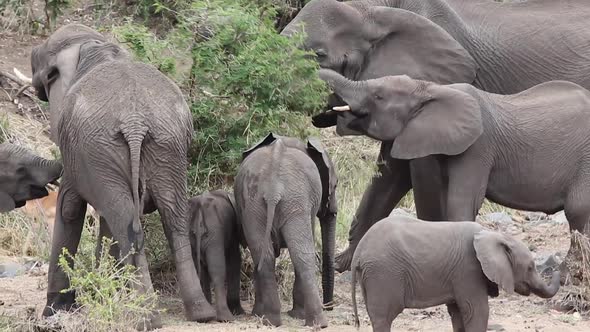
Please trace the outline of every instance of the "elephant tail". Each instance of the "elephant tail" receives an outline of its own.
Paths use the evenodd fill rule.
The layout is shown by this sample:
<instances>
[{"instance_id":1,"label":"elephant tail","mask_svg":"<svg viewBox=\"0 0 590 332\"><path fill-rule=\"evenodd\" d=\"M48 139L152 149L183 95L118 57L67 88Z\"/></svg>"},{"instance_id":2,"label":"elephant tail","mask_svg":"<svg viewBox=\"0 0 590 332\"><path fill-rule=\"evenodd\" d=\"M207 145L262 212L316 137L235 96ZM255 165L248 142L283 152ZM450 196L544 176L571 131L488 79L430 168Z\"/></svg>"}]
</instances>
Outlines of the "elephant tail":
<instances>
[{"instance_id":1,"label":"elephant tail","mask_svg":"<svg viewBox=\"0 0 590 332\"><path fill-rule=\"evenodd\" d=\"M128 145L130 153L131 175L131 189L134 207L134 214L132 228L137 237L137 249L141 249L143 246L143 237L141 236L141 224L140 219L141 213L140 208L141 208L139 188L140 184L139 178L141 154L141 149L143 142L148 130L147 126L140 124L135 121L130 121L121 126L121 131Z\"/></svg>"},{"instance_id":2,"label":"elephant tail","mask_svg":"<svg viewBox=\"0 0 590 332\"><path fill-rule=\"evenodd\" d=\"M195 229L195 244L196 248L193 249L196 254L196 259L195 266L198 275L201 279L201 240L202 242L201 235L201 224L205 219L203 207L200 200L199 200L195 206L195 209L190 219L194 221Z\"/></svg>"},{"instance_id":3,"label":"elephant tail","mask_svg":"<svg viewBox=\"0 0 590 332\"><path fill-rule=\"evenodd\" d=\"M278 204L279 199L265 199L267 207L267 217L264 236L260 245L260 259L257 268L259 272L262 270L263 264L268 255L274 255L272 248L272 240L271 236L276 207Z\"/></svg>"},{"instance_id":4,"label":"elephant tail","mask_svg":"<svg viewBox=\"0 0 590 332\"><path fill-rule=\"evenodd\" d=\"M351 270L351 293L353 309L354 323L355 326L358 330L360 327L360 323L357 306L356 295L356 286L357 276L360 272L360 269L358 265L358 258L357 260L353 260Z\"/></svg>"}]
</instances>

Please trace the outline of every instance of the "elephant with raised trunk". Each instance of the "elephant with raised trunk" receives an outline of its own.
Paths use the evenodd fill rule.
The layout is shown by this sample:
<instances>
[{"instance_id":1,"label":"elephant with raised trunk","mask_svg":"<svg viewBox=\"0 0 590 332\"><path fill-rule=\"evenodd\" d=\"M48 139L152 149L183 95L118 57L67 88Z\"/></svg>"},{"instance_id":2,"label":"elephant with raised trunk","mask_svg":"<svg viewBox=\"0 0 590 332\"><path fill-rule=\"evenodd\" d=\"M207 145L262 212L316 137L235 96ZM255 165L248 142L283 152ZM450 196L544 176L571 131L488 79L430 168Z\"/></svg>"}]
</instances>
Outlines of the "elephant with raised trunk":
<instances>
[{"instance_id":1,"label":"elephant with raised trunk","mask_svg":"<svg viewBox=\"0 0 590 332\"><path fill-rule=\"evenodd\" d=\"M307 35L303 47L315 51L321 67L334 70L352 80L367 80L390 75L408 75L413 78L442 84L469 83L488 92L507 94L517 93L538 84L552 80L568 80L590 89L590 25L586 24L590 9L585 0L533 0L520 3L501 3L489 0L371 0L340 2L333 0L311 0L281 33L288 36L303 28ZM446 178L437 155L409 160L396 159L389 154L393 141L382 142L378 161L379 172L365 192L351 225L348 249L336 258L336 270L343 271L349 269L352 256L357 243L374 222L387 216L406 193L413 188L418 217L427 220L446 220ZM316 127L337 126L337 132L342 135L359 135L346 125L354 118L349 114L340 115L330 110L312 118ZM339 96L332 95L327 109L344 104Z\"/></svg>"},{"instance_id":2,"label":"elephant with raised trunk","mask_svg":"<svg viewBox=\"0 0 590 332\"><path fill-rule=\"evenodd\" d=\"M174 259L186 316L189 320L206 321L215 318L215 312L203 294L192 258L189 236L187 190L186 185L187 153L193 132L192 117L180 89L169 79L152 66L134 61L126 51L89 27L77 24L69 24L58 29L43 43L33 49L31 60L33 76L32 82L40 99L49 102L52 139L58 144L63 158L64 172L59 193L48 277L47 303L43 316L53 315L56 310L71 308L75 303L75 293L62 291L69 287L69 281L57 262L63 247L75 254L79 244L87 203L93 206L101 218L101 232L113 234L123 258L134 248L134 254L129 255L125 263L136 265L139 269L142 291L151 292L152 287L143 245L143 232L140 222L140 215L158 210ZM158 314L146 319L144 327L151 328L162 326Z\"/></svg>"},{"instance_id":3,"label":"elephant with raised trunk","mask_svg":"<svg viewBox=\"0 0 590 332\"><path fill-rule=\"evenodd\" d=\"M320 220L322 243L322 281L324 307L331 308L333 299L334 277L334 253L337 206L336 201L336 173L328 154L317 139L309 138L306 144L296 138L278 136L271 133L260 142L243 153L244 158L235 180L234 189L238 217L255 266L255 302L253 314L263 317L265 322L277 326L281 325L279 294L275 274L275 259L279 254L281 248L288 248L295 273L295 281L293 289L293 308L288 315L305 320L305 325L326 327L328 323L323 311L316 282L316 258L314 242L314 222L316 215Z\"/></svg>"},{"instance_id":4,"label":"elephant with raised trunk","mask_svg":"<svg viewBox=\"0 0 590 332\"><path fill-rule=\"evenodd\" d=\"M564 210L571 229L588 234L590 217L590 175L587 171L590 167L590 91L574 83L563 81L552 81L540 84L517 94L503 95L489 93L464 83L444 85L413 79L404 75L383 77L378 79L353 82L331 70L321 69L319 74L349 105L335 108L356 118L348 124L353 129L377 140L393 142L388 152L392 158L407 160L435 155L444 160L441 167L448 179L445 189L447 198L446 205L448 220L474 220L485 198L513 209L545 212L551 214Z\"/></svg>"},{"instance_id":5,"label":"elephant with raised trunk","mask_svg":"<svg viewBox=\"0 0 590 332\"><path fill-rule=\"evenodd\" d=\"M377 222L360 241L352 260L352 294L355 325L359 326L356 298L356 281L359 280L372 327L375 332L390 332L393 320L406 308L424 308L446 304L455 332L483 332L487 330L489 313L488 296L498 297L500 288L510 294L515 292L528 297L532 293L543 298L552 298L559 289L560 272L554 272L550 285L546 285L536 269L533 257L525 244L510 236L485 229L475 222L427 222L406 216L392 216Z\"/></svg>"},{"instance_id":6,"label":"elephant with raised trunk","mask_svg":"<svg viewBox=\"0 0 590 332\"><path fill-rule=\"evenodd\" d=\"M28 200L32 200L44 197L48 195L46 187L49 183L54 183L60 178L63 168L60 162L45 159L20 146L9 143L2 143L0 146L0 212L7 212L24 206Z\"/></svg>"}]
</instances>

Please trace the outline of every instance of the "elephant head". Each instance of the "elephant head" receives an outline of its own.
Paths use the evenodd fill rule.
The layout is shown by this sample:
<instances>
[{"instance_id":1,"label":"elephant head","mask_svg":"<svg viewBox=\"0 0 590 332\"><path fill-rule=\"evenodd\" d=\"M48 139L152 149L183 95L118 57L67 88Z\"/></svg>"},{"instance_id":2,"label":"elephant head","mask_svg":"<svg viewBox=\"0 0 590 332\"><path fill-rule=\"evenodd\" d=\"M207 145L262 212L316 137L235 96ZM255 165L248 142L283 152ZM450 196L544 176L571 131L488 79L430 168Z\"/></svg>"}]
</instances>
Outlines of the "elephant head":
<instances>
[{"instance_id":1,"label":"elephant head","mask_svg":"<svg viewBox=\"0 0 590 332\"><path fill-rule=\"evenodd\" d=\"M522 295L527 296L532 293L543 298L552 298L557 292L560 285L560 274L558 270L553 273L551 284L547 286L535 268L534 260L529 250L522 242L518 241L511 237L495 232L486 230L482 230L474 235L473 241L476 255L482 267L483 272L487 278L509 293L515 292Z\"/></svg>"},{"instance_id":2,"label":"elephant head","mask_svg":"<svg viewBox=\"0 0 590 332\"><path fill-rule=\"evenodd\" d=\"M461 83L472 83L475 79L477 64L468 51L441 27L424 17L403 9L372 5L366 1L339 2L335 0L312 0L303 8L292 22L280 34L289 36L304 29L305 35L304 48L314 51L321 68L331 69L352 80L365 80L394 75L408 75L413 78L435 82L440 84ZM345 129L350 118L329 111L313 118L315 127L328 127L338 124L337 130L341 134L355 134ZM338 97L333 97L329 106L338 106Z\"/></svg>"},{"instance_id":3,"label":"elephant head","mask_svg":"<svg viewBox=\"0 0 590 332\"><path fill-rule=\"evenodd\" d=\"M44 101L48 101L51 109L50 115L51 133L52 140L57 143L57 126L61 113L61 104L68 90L73 84L78 79L92 66L105 60L105 56L115 56L125 51L115 45L107 42L105 37L89 27L78 24L69 24L58 29L43 43L33 48L31 56L32 78L32 85L36 89L38 98Z\"/></svg>"},{"instance_id":4,"label":"elephant head","mask_svg":"<svg viewBox=\"0 0 590 332\"><path fill-rule=\"evenodd\" d=\"M393 141L391 156L398 159L413 159L435 154L456 155L463 152L476 141L483 132L480 104L470 94L454 88L424 81L415 80L407 76L390 76L364 81L351 81L333 71L321 69L320 75L348 105L333 109L352 115L354 119L348 124L349 128L363 133L372 138L383 141Z\"/></svg>"},{"instance_id":5,"label":"elephant head","mask_svg":"<svg viewBox=\"0 0 590 332\"><path fill-rule=\"evenodd\" d=\"M335 240L336 218L338 210L336 196L337 178L334 166L327 152L317 138L309 137L306 145L297 138L280 136L270 132L266 137L249 149L243 152L244 159L251 153L257 149L271 144L277 140L282 140L285 146L297 149L305 153L313 160L317 167L319 172L322 184L322 198L320 208L317 215L320 221L322 240L322 274L323 296L324 304L329 310L333 300L334 274L334 260Z\"/></svg>"},{"instance_id":6,"label":"elephant head","mask_svg":"<svg viewBox=\"0 0 590 332\"><path fill-rule=\"evenodd\" d=\"M6 212L25 205L27 200L37 199L49 195L45 185L55 182L61 176L63 168L59 162L48 160L38 156L23 148L9 143L2 143L0 146L0 212Z\"/></svg>"}]
</instances>

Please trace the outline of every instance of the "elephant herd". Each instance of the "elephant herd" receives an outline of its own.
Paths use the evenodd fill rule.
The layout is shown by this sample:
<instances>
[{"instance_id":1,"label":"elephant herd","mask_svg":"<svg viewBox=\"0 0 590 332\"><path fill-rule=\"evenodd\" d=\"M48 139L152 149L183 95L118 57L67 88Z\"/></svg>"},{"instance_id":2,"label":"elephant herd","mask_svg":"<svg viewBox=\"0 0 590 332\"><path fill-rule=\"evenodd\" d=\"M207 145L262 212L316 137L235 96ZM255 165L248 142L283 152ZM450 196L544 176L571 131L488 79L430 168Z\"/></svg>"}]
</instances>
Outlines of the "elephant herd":
<instances>
[{"instance_id":1,"label":"elephant herd","mask_svg":"<svg viewBox=\"0 0 590 332\"><path fill-rule=\"evenodd\" d=\"M553 213L564 209L571 230L587 232L590 219L590 44L590 9L585 0L531 0L515 3L501 3L490 0L310 0L280 34L306 33L302 47L315 53L320 66L319 75L333 90L325 110L311 119L316 128L336 127L338 135L364 135L382 142L378 158L378 172L364 194L351 225L348 249L335 257L336 198L337 176L330 157L317 139L304 141L271 133L244 153L232 193L216 190L187 200L186 179L187 153L193 132L192 116L178 86L151 66L135 62L125 50L90 28L76 24L64 25L31 52L32 83L40 99L49 102L52 140L59 146L63 163L45 160L9 143L0 144L0 213L23 206L26 201L47 195L45 185L61 178L50 261L46 316L75 307L75 293L68 290L69 280L56 263L63 247L76 254L88 203L100 214L100 235L114 237L120 254L134 251L125 261L140 269L142 292L152 291L139 216L158 210L174 260L187 319L202 322L216 319L226 321L243 312L239 296L240 245L249 248L254 262L255 304L252 312L274 326L282 325L274 262L281 248L288 248L295 272L291 316L304 319L307 326L328 326L325 311L333 305L334 271L352 270L352 298L359 279L374 331L389 331L393 320L404 309L446 304L456 331L486 331L488 316L488 296L497 296L499 287L510 293L551 297L558 291L560 275L557 271L548 287L537 274L530 251L521 242L473 223L485 198L514 209ZM401 216L387 216L411 188L419 220ZM320 219L322 246L322 300L318 289L314 233L314 217ZM141 327L154 329L162 324L155 311ZM211 283L215 292L215 302L211 298Z\"/></svg>"}]
</instances>

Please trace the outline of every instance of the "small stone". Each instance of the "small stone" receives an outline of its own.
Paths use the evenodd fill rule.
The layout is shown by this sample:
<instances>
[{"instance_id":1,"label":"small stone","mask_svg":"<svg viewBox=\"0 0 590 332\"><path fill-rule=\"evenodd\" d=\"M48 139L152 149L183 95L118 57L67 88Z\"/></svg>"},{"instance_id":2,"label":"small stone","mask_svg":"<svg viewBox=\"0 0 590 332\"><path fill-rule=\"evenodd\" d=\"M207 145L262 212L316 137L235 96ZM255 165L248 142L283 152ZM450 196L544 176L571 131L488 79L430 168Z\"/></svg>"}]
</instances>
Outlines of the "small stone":
<instances>
[{"instance_id":1,"label":"small stone","mask_svg":"<svg viewBox=\"0 0 590 332\"><path fill-rule=\"evenodd\" d=\"M487 328L488 331L505 331L505 328L499 324L489 324Z\"/></svg>"},{"instance_id":2,"label":"small stone","mask_svg":"<svg viewBox=\"0 0 590 332\"><path fill-rule=\"evenodd\" d=\"M563 210L551 216L551 220L558 224L567 224L568 222L568 221Z\"/></svg>"},{"instance_id":3,"label":"small stone","mask_svg":"<svg viewBox=\"0 0 590 332\"><path fill-rule=\"evenodd\" d=\"M413 214L401 208L396 208L391 212L389 216L394 216L398 215L402 216L415 217Z\"/></svg>"},{"instance_id":4,"label":"small stone","mask_svg":"<svg viewBox=\"0 0 590 332\"><path fill-rule=\"evenodd\" d=\"M495 212L484 215L484 218L488 220L497 224L512 224L513 222L512 217L506 213L504 212Z\"/></svg>"},{"instance_id":5,"label":"small stone","mask_svg":"<svg viewBox=\"0 0 590 332\"><path fill-rule=\"evenodd\" d=\"M581 316L579 312L574 312L573 315L572 315L575 320L580 320L581 318Z\"/></svg>"}]
</instances>

